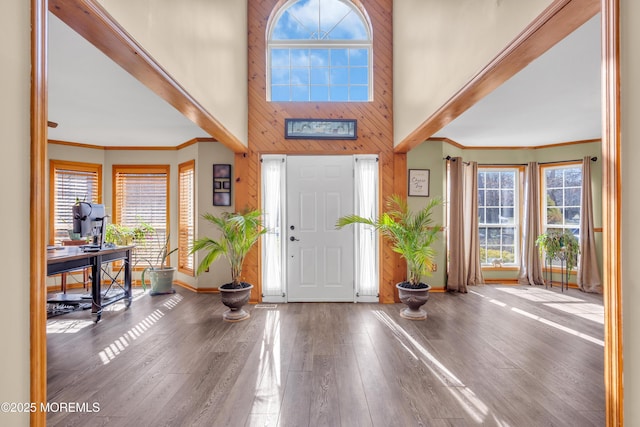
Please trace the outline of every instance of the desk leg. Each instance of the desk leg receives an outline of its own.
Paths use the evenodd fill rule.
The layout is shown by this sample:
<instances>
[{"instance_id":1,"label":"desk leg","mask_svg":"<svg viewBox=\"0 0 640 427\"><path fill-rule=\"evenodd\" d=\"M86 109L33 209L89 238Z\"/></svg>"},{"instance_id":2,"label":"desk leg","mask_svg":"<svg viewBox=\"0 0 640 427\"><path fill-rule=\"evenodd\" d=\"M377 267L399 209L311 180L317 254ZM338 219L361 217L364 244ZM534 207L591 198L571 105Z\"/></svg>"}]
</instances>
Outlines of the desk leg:
<instances>
[{"instance_id":1,"label":"desk leg","mask_svg":"<svg viewBox=\"0 0 640 427\"><path fill-rule=\"evenodd\" d=\"M131 252L130 248L127 252L127 256L123 263L125 263L124 268L124 276L125 294L125 298L124 303L127 308L131 305L132 299L132 279L131 256Z\"/></svg>"},{"instance_id":2,"label":"desk leg","mask_svg":"<svg viewBox=\"0 0 640 427\"><path fill-rule=\"evenodd\" d=\"M101 256L96 256L91 268L92 270L92 317L96 323L100 321L102 312L101 297L101 268L102 260Z\"/></svg>"}]
</instances>

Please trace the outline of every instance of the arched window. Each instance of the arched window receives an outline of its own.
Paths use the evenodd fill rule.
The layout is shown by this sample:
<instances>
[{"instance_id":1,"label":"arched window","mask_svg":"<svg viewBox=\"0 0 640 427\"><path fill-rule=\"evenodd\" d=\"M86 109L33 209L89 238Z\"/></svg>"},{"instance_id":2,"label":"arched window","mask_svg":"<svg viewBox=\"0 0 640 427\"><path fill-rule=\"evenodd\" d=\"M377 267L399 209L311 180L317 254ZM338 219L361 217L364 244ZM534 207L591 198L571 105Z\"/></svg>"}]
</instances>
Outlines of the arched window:
<instances>
[{"instance_id":1,"label":"arched window","mask_svg":"<svg viewBox=\"0 0 640 427\"><path fill-rule=\"evenodd\" d=\"M278 11L267 30L267 100L275 102L363 102L372 100L372 34L368 19L360 10L347 0L290 0Z\"/></svg>"}]
</instances>

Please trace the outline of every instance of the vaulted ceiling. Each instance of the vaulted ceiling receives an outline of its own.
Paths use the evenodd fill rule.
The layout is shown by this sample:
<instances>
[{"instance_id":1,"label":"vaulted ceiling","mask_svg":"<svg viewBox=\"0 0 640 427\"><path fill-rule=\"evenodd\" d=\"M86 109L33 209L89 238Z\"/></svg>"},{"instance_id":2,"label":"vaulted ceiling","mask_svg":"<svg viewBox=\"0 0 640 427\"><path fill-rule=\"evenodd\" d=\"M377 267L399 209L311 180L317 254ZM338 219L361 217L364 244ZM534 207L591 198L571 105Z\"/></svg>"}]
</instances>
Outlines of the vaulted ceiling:
<instances>
[{"instance_id":1,"label":"vaulted ceiling","mask_svg":"<svg viewBox=\"0 0 640 427\"><path fill-rule=\"evenodd\" d=\"M600 52L600 15L598 14L555 46L434 135L452 140L465 147L526 146L539 146L574 141L597 139L601 137ZM166 146L173 147L195 138L209 135L138 81L53 15L49 13L49 120L58 123L58 128L49 128L49 139L101 146Z\"/></svg>"}]
</instances>

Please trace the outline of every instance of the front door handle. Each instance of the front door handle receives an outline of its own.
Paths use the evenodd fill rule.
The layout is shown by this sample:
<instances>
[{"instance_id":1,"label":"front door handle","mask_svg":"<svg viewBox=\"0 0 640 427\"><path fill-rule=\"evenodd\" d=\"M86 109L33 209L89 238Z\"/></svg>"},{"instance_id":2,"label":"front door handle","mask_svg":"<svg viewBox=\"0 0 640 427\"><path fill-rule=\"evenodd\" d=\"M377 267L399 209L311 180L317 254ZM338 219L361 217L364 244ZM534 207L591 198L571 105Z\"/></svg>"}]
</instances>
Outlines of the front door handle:
<instances>
[{"instance_id":1,"label":"front door handle","mask_svg":"<svg viewBox=\"0 0 640 427\"><path fill-rule=\"evenodd\" d=\"M290 239L290 241L299 241L299 239L298 239L293 236L291 236Z\"/></svg>"}]
</instances>

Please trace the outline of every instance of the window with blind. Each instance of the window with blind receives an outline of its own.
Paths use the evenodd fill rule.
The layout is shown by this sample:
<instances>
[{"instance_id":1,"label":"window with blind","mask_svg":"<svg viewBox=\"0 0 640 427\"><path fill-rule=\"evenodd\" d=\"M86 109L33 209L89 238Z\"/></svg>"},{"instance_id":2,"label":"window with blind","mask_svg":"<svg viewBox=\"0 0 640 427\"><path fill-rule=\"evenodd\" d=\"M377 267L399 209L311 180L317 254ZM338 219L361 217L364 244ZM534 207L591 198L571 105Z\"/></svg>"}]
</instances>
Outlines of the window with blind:
<instances>
[{"instance_id":1,"label":"window with blind","mask_svg":"<svg viewBox=\"0 0 640 427\"><path fill-rule=\"evenodd\" d=\"M134 265L142 267L159 265L161 260L157 258L167 237L169 222L169 165L142 165L138 166L126 165L113 165L113 215L112 222L128 227L134 227L142 222L150 225L156 230L156 234L149 236L143 243L137 242L133 258Z\"/></svg>"},{"instance_id":2,"label":"window with blind","mask_svg":"<svg viewBox=\"0 0 640 427\"><path fill-rule=\"evenodd\" d=\"M195 233L195 159L187 162L180 164L178 168L178 233L179 231L178 240L178 270L186 274L194 276L194 255L189 253L190 249L193 245Z\"/></svg>"},{"instance_id":3,"label":"window with blind","mask_svg":"<svg viewBox=\"0 0 640 427\"><path fill-rule=\"evenodd\" d=\"M72 207L77 201L84 201L98 203L102 203L102 165L98 164L64 161L50 160L50 215L49 240L50 244L61 245L62 241L69 239L68 230L72 229L73 218Z\"/></svg>"}]
</instances>

